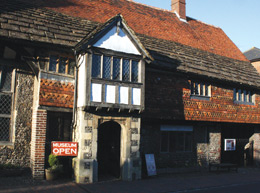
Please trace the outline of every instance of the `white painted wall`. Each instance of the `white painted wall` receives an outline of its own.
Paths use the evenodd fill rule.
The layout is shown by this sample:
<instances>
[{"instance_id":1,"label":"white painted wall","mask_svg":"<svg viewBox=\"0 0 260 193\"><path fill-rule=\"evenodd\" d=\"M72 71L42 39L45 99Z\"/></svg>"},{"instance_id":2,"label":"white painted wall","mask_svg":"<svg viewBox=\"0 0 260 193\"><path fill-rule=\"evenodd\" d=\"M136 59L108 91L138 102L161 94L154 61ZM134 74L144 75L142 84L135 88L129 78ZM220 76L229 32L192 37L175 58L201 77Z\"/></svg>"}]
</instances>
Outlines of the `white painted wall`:
<instances>
[{"instance_id":1,"label":"white painted wall","mask_svg":"<svg viewBox=\"0 0 260 193\"><path fill-rule=\"evenodd\" d=\"M79 64L76 65L80 65L79 69L78 80L78 107L82 107L86 105L86 87L87 79L86 74L87 76L86 59L87 55L81 55L80 54L79 59L80 57Z\"/></svg>"},{"instance_id":2,"label":"white painted wall","mask_svg":"<svg viewBox=\"0 0 260 193\"><path fill-rule=\"evenodd\" d=\"M118 34L117 31L117 27L113 27L107 34L102 37L99 41L94 44L94 47L98 47L112 50L116 51L123 52L131 54L141 55L139 51L137 50L135 46L125 33L123 32L121 28L120 29Z\"/></svg>"}]
</instances>

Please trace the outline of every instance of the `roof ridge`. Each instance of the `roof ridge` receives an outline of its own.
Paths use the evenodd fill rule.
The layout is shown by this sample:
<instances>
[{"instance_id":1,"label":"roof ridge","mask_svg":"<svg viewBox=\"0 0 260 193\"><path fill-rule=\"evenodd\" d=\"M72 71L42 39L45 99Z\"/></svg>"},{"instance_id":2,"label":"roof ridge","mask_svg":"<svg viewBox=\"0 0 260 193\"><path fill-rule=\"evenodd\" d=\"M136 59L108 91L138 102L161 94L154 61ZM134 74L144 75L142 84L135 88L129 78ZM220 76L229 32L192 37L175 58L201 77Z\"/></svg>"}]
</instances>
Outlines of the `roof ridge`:
<instances>
[{"instance_id":1,"label":"roof ridge","mask_svg":"<svg viewBox=\"0 0 260 193\"><path fill-rule=\"evenodd\" d=\"M214 27L219 29L223 29L221 27L213 25L214 24L209 24L200 20L194 18L189 16L186 17L192 20L194 20L203 24Z\"/></svg>"},{"instance_id":2,"label":"roof ridge","mask_svg":"<svg viewBox=\"0 0 260 193\"><path fill-rule=\"evenodd\" d=\"M144 6L155 9L161 11L169 12L174 14L178 17L177 13L167 9L160 8L153 6L149 5L134 1L135 0L125 0L129 2L130 2ZM206 23L202 21L189 16L185 16L188 18L196 21L206 25L221 29L219 26L217 26L210 24Z\"/></svg>"}]
</instances>

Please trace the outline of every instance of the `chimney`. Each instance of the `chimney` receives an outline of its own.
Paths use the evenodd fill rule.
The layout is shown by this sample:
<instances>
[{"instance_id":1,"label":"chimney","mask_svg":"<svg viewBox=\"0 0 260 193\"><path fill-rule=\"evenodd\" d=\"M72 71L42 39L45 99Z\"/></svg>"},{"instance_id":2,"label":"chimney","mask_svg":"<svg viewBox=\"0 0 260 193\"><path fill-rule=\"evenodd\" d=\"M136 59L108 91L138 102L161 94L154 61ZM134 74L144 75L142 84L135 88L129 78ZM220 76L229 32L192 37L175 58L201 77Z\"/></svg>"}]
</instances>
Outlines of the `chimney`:
<instances>
[{"instance_id":1,"label":"chimney","mask_svg":"<svg viewBox=\"0 0 260 193\"><path fill-rule=\"evenodd\" d=\"M171 6L172 12L176 12L180 17L182 19L186 20L186 4L185 0L171 0Z\"/></svg>"}]
</instances>

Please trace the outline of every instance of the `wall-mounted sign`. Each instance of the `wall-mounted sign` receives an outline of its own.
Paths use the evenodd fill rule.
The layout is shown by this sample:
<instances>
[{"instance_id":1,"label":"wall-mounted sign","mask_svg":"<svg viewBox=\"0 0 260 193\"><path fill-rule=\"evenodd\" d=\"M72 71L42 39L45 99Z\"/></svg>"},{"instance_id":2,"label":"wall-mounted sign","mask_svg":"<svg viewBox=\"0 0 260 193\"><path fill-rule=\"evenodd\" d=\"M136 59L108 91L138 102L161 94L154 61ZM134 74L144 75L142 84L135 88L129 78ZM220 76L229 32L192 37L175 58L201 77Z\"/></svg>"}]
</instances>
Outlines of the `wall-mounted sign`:
<instances>
[{"instance_id":1,"label":"wall-mounted sign","mask_svg":"<svg viewBox=\"0 0 260 193\"><path fill-rule=\"evenodd\" d=\"M78 143L76 142L62 142L64 141L59 142L53 141L55 142L51 142L51 150L53 155L62 156L77 156L78 152Z\"/></svg>"},{"instance_id":2,"label":"wall-mounted sign","mask_svg":"<svg viewBox=\"0 0 260 193\"><path fill-rule=\"evenodd\" d=\"M227 151L235 151L236 149L236 139L225 139L224 143L225 142L224 146L225 144L224 150Z\"/></svg>"},{"instance_id":3,"label":"wall-mounted sign","mask_svg":"<svg viewBox=\"0 0 260 193\"><path fill-rule=\"evenodd\" d=\"M145 154L146 163L148 176L150 176L157 175L156 171L156 167L155 163L154 154Z\"/></svg>"}]
</instances>

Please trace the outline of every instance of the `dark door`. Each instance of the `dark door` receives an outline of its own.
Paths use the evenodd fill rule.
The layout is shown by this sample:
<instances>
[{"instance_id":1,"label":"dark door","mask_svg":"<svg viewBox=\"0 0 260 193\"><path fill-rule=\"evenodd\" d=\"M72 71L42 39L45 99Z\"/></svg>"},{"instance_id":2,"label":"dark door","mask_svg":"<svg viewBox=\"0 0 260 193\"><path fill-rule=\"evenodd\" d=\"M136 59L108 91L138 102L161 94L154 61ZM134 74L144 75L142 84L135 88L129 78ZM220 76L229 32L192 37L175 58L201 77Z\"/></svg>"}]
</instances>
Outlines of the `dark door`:
<instances>
[{"instance_id":1,"label":"dark door","mask_svg":"<svg viewBox=\"0 0 260 193\"><path fill-rule=\"evenodd\" d=\"M115 122L112 121L101 124L98 129L98 153L97 157L98 161L98 170L99 180L105 178L109 179L109 177L119 178L120 176L120 144L121 128L119 124Z\"/></svg>"},{"instance_id":2,"label":"dark door","mask_svg":"<svg viewBox=\"0 0 260 193\"><path fill-rule=\"evenodd\" d=\"M51 151L51 142L54 141L70 141L71 137L70 134L70 130L72 118L72 114L70 113L49 112L48 111L47 118L47 131L46 136L45 157L45 167L48 167L48 156L50 155ZM62 176L70 178L72 175L72 162L71 157L65 157L59 156L59 161L63 166L64 175Z\"/></svg>"}]
</instances>

